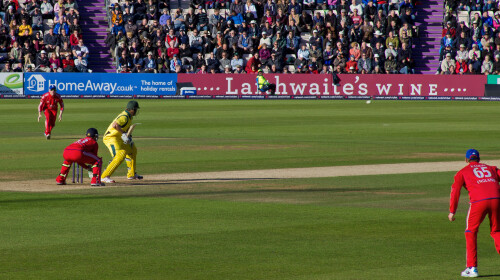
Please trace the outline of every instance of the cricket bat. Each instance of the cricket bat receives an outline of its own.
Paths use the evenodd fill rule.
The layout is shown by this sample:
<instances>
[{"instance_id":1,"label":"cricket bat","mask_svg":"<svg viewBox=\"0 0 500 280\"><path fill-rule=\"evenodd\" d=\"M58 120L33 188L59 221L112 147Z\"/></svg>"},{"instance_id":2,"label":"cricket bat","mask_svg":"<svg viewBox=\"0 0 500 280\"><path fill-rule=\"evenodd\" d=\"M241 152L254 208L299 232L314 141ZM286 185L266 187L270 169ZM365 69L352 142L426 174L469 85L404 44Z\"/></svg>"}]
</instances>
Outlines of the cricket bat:
<instances>
[{"instance_id":1,"label":"cricket bat","mask_svg":"<svg viewBox=\"0 0 500 280\"><path fill-rule=\"evenodd\" d=\"M141 124L139 123L135 124L132 124L129 128L127 132L127 137L129 137L129 139L132 135L133 130L135 129L136 125Z\"/></svg>"}]
</instances>

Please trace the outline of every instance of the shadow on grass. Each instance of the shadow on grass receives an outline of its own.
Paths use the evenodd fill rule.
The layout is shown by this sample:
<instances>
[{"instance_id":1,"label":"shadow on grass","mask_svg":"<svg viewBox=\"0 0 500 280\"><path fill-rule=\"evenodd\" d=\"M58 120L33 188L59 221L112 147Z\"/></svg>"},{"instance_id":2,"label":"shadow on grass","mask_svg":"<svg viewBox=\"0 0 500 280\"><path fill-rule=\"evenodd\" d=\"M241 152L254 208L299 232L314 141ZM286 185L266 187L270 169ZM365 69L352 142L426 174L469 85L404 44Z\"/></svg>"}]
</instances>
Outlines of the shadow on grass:
<instances>
[{"instance_id":1,"label":"shadow on grass","mask_svg":"<svg viewBox=\"0 0 500 280\"><path fill-rule=\"evenodd\" d=\"M182 196L186 197L203 198L203 196L214 195L254 194L285 193L289 194L296 193L317 193L324 192L333 193L354 192L367 191L374 192L383 190L384 189L366 188L332 188L290 189L275 187L264 189L242 189L238 190L234 189L230 190L216 190L194 191L191 192L163 189L161 193L156 190L143 190L148 193L136 194L118 193L116 194L63 194L63 196L54 197L11 199L0 200L0 209L2 204L13 203L24 203L43 202L58 201L62 202L69 201L99 200L114 199L142 198L155 197L177 197ZM141 186L149 186L175 184L176 183L154 183L150 184L143 184ZM106 189L106 187L97 187L92 189L112 190L110 188ZM141 184L132 184L131 186L140 186ZM66 196L71 195L71 197Z\"/></svg>"}]
</instances>

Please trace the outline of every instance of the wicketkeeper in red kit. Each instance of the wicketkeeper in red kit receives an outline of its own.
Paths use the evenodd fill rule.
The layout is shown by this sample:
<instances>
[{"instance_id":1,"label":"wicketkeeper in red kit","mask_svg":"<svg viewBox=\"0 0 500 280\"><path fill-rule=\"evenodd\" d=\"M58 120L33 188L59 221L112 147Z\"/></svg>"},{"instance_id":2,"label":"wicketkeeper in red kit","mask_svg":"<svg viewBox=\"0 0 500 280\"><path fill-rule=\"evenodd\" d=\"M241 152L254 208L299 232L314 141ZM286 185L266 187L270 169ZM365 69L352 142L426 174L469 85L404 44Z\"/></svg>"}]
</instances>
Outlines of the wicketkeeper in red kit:
<instances>
[{"instance_id":1,"label":"wicketkeeper in red kit","mask_svg":"<svg viewBox=\"0 0 500 280\"><path fill-rule=\"evenodd\" d=\"M89 171L89 177L92 173L91 186L105 186L101 181L102 158L98 157L98 131L94 128L89 128L86 133L86 137L75 142L66 147L63 153L64 161L59 175L56 180L58 185L65 185L67 176L69 173L72 163L76 163L83 168Z\"/></svg>"},{"instance_id":2,"label":"wicketkeeper in red kit","mask_svg":"<svg viewBox=\"0 0 500 280\"><path fill-rule=\"evenodd\" d=\"M478 277L477 262L477 235L479 226L487 214L490 221L490 234L494 240L496 250L500 255L500 184L499 186L500 170L496 167L480 163L479 151L470 148L466 153L466 161L468 164L455 175L450 197L450 212L448 216L450 221L454 221L460 195L461 188L463 187L468 191L470 200L470 206L467 217L465 234L466 242L466 268L460 275L464 277Z\"/></svg>"},{"instance_id":3,"label":"wicketkeeper in red kit","mask_svg":"<svg viewBox=\"0 0 500 280\"><path fill-rule=\"evenodd\" d=\"M45 136L47 140L50 139L52 130L55 125L57 115L58 107L58 103L60 106L59 121L61 121L64 108L64 104L62 99L60 95L56 91L56 86L51 86L48 92L42 95L38 109L38 123L40 119L42 111L44 111L45 117Z\"/></svg>"}]
</instances>

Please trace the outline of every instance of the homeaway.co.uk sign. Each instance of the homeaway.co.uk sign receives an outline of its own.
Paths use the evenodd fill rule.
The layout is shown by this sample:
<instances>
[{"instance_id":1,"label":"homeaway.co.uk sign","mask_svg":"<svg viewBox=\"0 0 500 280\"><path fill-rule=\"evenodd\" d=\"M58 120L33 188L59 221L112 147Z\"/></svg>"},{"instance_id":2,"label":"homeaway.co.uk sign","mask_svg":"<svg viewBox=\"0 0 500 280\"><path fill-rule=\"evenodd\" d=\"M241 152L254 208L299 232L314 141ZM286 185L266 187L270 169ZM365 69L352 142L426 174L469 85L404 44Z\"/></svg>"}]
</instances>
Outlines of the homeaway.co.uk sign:
<instances>
[{"instance_id":1,"label":"homeaway.co.uk sign","mask_svg":"<svg viewBox=\"0 0 500 280\"><path fill-rule=\"evenodd\" d=\"M102 73L25 73L24 78L24 95L41 95L48 91L51 86L56 86L58 93L62 95L131 95L136 94L159 95L176 95L177 74L134 74Z\"/></svg>"}]
</instances>

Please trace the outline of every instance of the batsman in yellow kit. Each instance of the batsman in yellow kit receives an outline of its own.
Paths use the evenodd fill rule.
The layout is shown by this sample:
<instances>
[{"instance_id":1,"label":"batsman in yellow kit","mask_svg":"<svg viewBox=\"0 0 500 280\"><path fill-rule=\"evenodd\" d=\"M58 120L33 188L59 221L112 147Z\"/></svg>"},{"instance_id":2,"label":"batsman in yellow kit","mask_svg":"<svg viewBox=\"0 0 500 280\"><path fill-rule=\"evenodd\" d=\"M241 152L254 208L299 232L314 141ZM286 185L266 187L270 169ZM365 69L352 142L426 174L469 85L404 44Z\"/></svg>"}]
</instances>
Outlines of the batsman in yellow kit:
<instances>
[{"instance_id":1,"label":"batsman in yellow kit","mask_svg":"<svg viewBox=\"0 0 500 280\"><path fill-rule=\"evenodd\" d=\"M125 111L119 114L110 125L104 135L103 142L108 148L112 156L112 160L104 172L103 171L101 181L107 183L115 183L115 181L110 178L119 165L125 160L128 168L127 179L132 180L144 178L136 173L136 160L137 150L131 138L127 134L132 124L133 116L137 115L139 109L139 105L137 101L128 101Z\"/></svg>"}]
</instances>

